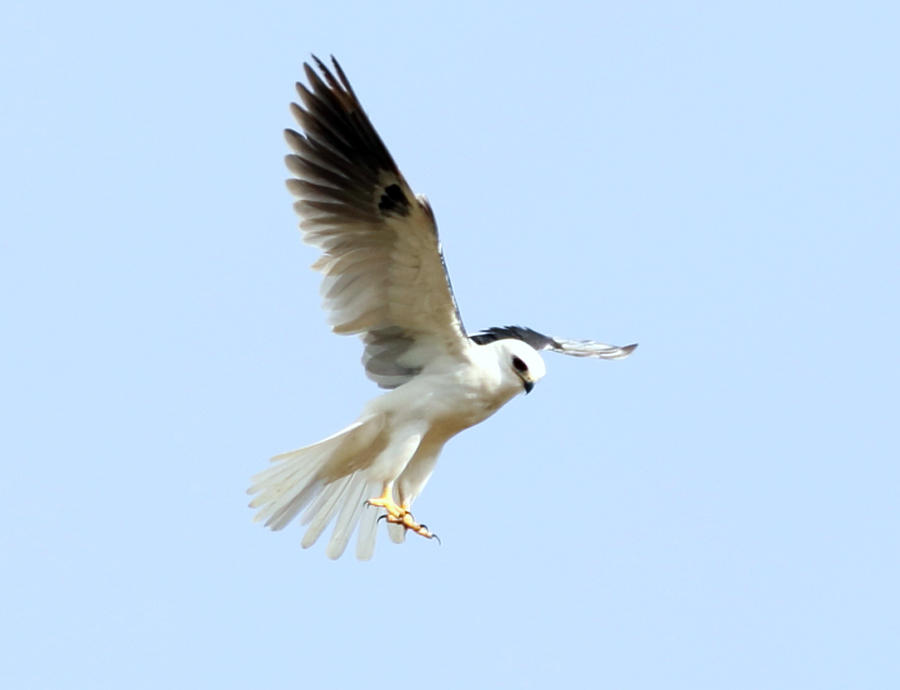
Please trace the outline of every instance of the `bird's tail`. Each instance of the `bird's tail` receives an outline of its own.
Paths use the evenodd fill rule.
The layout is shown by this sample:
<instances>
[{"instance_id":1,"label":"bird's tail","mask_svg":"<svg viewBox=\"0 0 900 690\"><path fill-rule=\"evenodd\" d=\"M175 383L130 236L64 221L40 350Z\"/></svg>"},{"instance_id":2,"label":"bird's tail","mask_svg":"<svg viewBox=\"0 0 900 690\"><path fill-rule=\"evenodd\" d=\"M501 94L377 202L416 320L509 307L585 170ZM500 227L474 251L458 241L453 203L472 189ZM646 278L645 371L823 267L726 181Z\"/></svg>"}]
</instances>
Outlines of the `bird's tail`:
<instances>
[{"instance_id":1,"label":"bird's tail","mask_svg":"<svg viewBox=\"0 0 900 690\"><path fill-rule=\"evenodd\" d=\"M301 522L309 526L301 542L304 548L311 547L337 514L335 527L326 550L328 557L335 559L343 553L356 526L360 524L357 546L357 557L363 560L371 559L375 544L377 520L383 509L363 507L366 499L379 494L382 487L370 484L364 470L384 447L380 438L384 423L383 417L375 415L362 419L318 443L273 457L269 468L254 476L248 493L255 495L249 507L259 509L254 518L274 530L282 529L305 508Z\"/></svg>"}]
</instances>

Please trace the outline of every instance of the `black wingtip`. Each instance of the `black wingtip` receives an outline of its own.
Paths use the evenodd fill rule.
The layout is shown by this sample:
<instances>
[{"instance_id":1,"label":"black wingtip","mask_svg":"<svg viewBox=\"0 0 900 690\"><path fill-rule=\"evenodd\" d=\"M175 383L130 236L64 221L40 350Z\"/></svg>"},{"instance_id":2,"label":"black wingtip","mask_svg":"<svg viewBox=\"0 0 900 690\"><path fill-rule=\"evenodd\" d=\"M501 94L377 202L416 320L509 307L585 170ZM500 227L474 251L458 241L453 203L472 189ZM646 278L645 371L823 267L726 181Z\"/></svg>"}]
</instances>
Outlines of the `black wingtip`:
<instances>
[{"instance_id":1,"label":"black wingtip","mask_svg":"<svg viewBox=\"0 0 900 690\"><path fill-rule=\"evenodd\" d=\"M355 93L345 73L340 64L335 57L331 55L331 60L339 80L346 92L356 99Z\"/></svg>"}]
</instances>

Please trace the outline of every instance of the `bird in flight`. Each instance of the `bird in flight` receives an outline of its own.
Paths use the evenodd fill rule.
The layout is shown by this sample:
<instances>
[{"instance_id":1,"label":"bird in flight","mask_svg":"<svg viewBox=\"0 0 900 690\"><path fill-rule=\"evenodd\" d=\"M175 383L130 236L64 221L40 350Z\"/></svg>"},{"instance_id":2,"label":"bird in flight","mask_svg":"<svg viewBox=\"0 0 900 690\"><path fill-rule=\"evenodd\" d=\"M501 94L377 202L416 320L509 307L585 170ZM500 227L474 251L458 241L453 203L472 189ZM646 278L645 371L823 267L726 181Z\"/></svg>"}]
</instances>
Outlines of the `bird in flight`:
<instances>
[{"instance_id":1,"label":"bird in flight","mask_svg":"<svg viewBox=\"0 0 900 690\"><path fill-rule=\"evenodd\" d=\"M300 131L286 130L285 135L292 152L285 160L292 175L288 182L305 240L323 252L312 267L324 274L321 291L334 333L359 335L365 345L362 360L367 376L387 392L367 403L357 421L315 444L273 457L269 467L252 478L250 507L258 510L254 518L279 531L302 512L301 522L308 526L301 545L311 547L331 522L335 523L325 554L338 559L358 527L356 556L365 561L373 555L379 519L387 520L390 539L400 543L408 530L430 539L436 536L412 516L411 507L429 479L444 444L457 433L486 419L519 393L529 393L546 372L541 349L581 357L616 359L628 356L637 344L620 347L587 340L567 340L517 326L494 327L472 335L466 333L452 292L431 207L425 197L415 195L365 113L339 63L332 57L333 71L313 55L317 71L304 63L308 86L298 82L299 103L290 104Z\"/></svg>"}]
</instances>

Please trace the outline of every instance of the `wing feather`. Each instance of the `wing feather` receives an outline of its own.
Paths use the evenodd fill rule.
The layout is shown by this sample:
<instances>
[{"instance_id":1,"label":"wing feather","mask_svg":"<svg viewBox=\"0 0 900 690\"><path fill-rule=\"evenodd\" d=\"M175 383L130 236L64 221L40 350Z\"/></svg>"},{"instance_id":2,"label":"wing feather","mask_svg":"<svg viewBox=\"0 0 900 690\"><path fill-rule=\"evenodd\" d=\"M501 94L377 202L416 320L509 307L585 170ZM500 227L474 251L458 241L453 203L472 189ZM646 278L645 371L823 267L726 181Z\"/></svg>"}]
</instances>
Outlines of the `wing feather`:
<instances>
[{"instance_id":1,"label":"wing feather","mask_svg":"<svg viewBox=\"0 0 900 690\"><path fill-rule=\"evenodd\" d=\"M637 343L624 346L617 346L589 340L573 340L544 335L530 328L519 326L506 326L502 327L493 327L472 335L471 340L480 345L502 339L512 338L524 341L536 350L547 350L578 357L587 357L605 359L618 359L626 357L637 347Z\"/></svg>"},{"instance_id":2,"label":"wing feather","mask_svg":"<svg viewBox=\"0 0 900 690\"><path fill-rule=\"evenodd\" d=\"M332 58L333 71L314 56L315 67L303 64L308 85L297 83L298 102L290 106L301 131L286 130L286 140L293 152L286 157L286 165L294 177L287 181L288 190L298 199L294 206L300 217L305 240L324 252L312 267L323 273L322 295L334 333L360 335L365 344L363 360L368 376L385 389L396 387L418 373L432 359L443 355L462 356L467 340L447 274L432 210L424 198L415 196L360 104L340 65Z\"/></svg>"}]
</instances>

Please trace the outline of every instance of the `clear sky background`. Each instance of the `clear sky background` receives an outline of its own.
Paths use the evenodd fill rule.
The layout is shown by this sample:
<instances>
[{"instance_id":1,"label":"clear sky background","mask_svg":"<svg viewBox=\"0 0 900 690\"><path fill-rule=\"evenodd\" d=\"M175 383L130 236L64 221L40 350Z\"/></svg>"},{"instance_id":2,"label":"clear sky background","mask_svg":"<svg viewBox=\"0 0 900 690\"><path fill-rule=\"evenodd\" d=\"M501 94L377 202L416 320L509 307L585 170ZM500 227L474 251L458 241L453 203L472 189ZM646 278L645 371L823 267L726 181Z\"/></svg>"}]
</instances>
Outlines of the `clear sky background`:
<instances>
[{"instance_id":1,"label":"clear sky background","mask_svg":"<svg viewBox=\"0 0 900 690\"><path fill-rule=\"evenodd\" d=\"M0 683L4 688L396 688L889 688L900 684L900 481L898 437L900 201L900 14L895 3L339 3L45 3L10 1L0 13L0 240L2 479L0 483ZM432 200L463 317L469 330L515 322L562 336L641 344L629 360L603 363L547 355L548 375L533 392L449 443L416 511L444 544L412 538L398 548L381 535L373 562L328 561L322 544L304 552L298 526L275 535L252 523L244 489L272 454L316 441L352 421L377 388L362 375L359 341L330 334L319 306L313 249L302 244L284 180L282 132L302 62L312 52L337 55L412 187Z\"/></svg>"}]
</instances>

